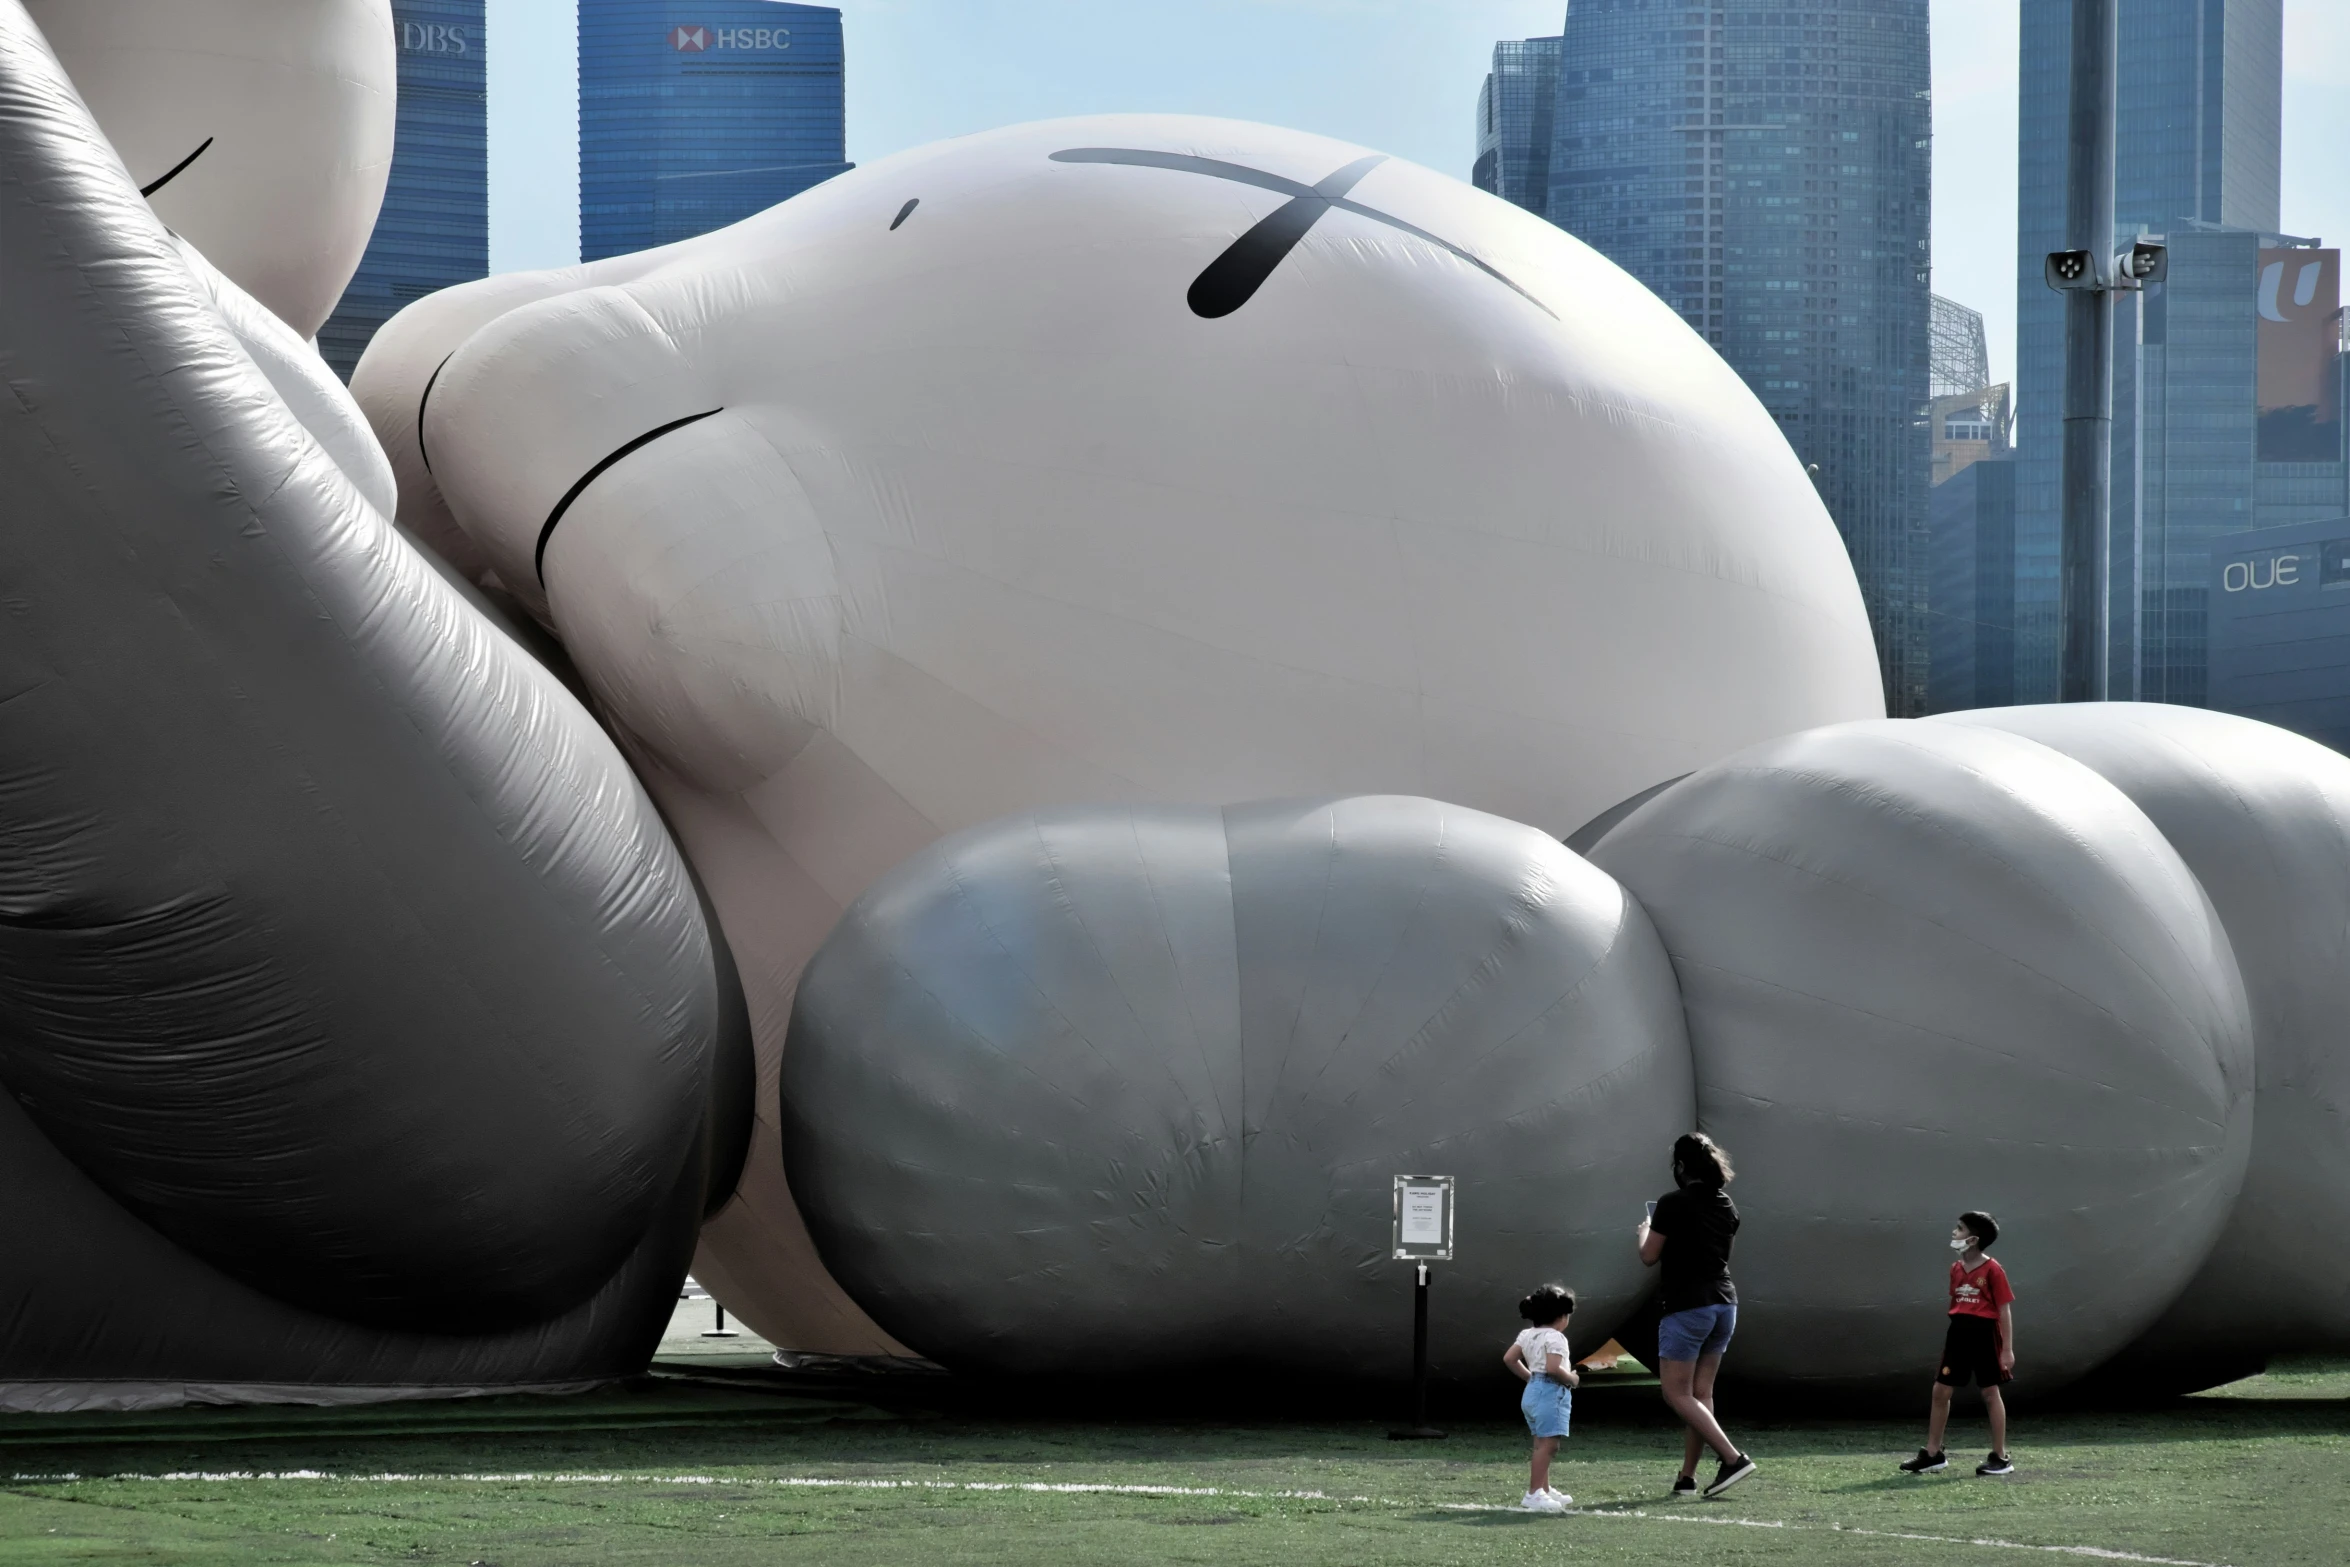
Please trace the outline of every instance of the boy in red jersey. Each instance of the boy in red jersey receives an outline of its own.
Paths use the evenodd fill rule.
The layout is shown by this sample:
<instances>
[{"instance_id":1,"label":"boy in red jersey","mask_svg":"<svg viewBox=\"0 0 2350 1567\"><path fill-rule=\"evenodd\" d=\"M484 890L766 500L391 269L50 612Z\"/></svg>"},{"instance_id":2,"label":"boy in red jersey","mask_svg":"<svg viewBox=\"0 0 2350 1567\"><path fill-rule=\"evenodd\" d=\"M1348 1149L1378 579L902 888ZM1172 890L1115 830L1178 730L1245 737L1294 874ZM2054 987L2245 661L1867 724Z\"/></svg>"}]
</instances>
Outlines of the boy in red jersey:
<instances>
[{"instance_id":1,"label":"boy in red jersey","mask_svg":"<svg viewBox=\"0 0 2350 1567\"><path fill-rule=\"evenodd\" d=\"M1972 1210L1961 1216L1949 1243L1961 1256L1951 1265L1949 1322L1940 1372L1935 1382L1927 1446L1900 1468L1910 1474L1936 1473L1948 1467L1942 1444L1955 1388L1975 1382L1981 1386L1994 1448L1976 1471L1979 1476L2003 1476L2015 1472L2007 1452L2006 1419L2001 1386L2012 1379L2014 1360L2012 1315L2013 1291L2001 1265L1985 1253L1998 1237L1998 1227L1990 1215Z\"/></svg>"}]
</instances>

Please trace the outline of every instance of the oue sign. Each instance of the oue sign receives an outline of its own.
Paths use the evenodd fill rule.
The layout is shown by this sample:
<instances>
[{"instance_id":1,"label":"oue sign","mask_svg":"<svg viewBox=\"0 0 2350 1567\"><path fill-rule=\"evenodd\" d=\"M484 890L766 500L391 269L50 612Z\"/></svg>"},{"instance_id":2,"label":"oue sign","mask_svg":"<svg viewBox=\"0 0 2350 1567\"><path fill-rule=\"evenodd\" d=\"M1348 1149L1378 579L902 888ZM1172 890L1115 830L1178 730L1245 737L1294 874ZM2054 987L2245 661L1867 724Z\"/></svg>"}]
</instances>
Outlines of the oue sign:
<instances>
[{"instance_id":1,"label":"oue sign","mask_svg":"<svg viewBox=\"0 0 2350 1567\"><path fill-rule=\"evenodd\" d=\"M2230 594L2295 585L2300 582L2300 556L2294 552L2247 561L2228 562L2222 570L2223 590Z\"/></svg>"},{"instance_id":2,"label":"oue sign","mask_svg":"<svg viewBox=\"0 0 2350 1567\"><path fill-rule=\"evenodd\" d=\"M467 28L460 24L431 24L408 21L400 23L400 47L408 52L463 55L469 53Z\"/></svg>"}]
</instances>

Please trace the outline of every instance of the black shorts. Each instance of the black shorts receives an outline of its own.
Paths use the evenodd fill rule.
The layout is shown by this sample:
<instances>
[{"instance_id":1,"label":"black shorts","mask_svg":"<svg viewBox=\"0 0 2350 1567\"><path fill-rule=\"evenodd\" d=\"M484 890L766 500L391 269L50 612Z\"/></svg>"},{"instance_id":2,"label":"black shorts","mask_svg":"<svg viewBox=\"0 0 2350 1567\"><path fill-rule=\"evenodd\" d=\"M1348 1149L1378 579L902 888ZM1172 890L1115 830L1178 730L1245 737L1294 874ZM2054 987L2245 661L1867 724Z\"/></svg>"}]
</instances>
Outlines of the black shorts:
<instances>
[{"instance_id":1,"label":"black shorts","mask_svg":"<svg viewBox=\"0 0 2350 1567\"><path fill-rule=\"evenodd\" d=\"M1940 1384L1959 1388L1975 1382L1988 1389L2011 1381L2011 1375L2000 1368L1998 1325L1994 1320L1972 1315L1950 1315L1938 1380Z\"/></svg>"}]
</instances>

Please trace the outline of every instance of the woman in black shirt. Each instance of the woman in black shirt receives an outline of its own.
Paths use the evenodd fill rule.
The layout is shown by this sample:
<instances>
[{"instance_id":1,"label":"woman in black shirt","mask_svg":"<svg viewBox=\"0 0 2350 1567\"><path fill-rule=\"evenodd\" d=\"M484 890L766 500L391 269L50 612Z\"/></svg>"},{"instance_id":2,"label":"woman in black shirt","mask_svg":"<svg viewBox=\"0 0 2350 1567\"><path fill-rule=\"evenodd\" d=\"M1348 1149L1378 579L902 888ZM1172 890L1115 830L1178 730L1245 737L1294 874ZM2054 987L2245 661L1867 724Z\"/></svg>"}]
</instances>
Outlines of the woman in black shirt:
<instances>
[{"instance_id":1,"label":"woman in black shirt","mask_svg":"<svg viewBox=\"0 0 2350 1567\"><path fill-rule=\"evenodd\" d=\"M1658 1368L1665 1400L1686 1425L1684 1461L1672 1493L1677 1497L1696 1494L1695 1470L1703 1447L1711 1447L1721 1460L1715 1479L1703 1489L1706 1497L1716 1496L1755 1472L1754 1461L1735 1447L1720 1426L1712 1408L1715 1380L1736 1323L1737 1294L1728 1269L1729 1254L1740 1220L1724 1188L1735 1176L1726 1153L1701 1132L1682 1135L1672 1148L1675 1190L1660 1198L1636 1232L1642 1263L1663 1266Z\"/></svg>"}]
</instances>

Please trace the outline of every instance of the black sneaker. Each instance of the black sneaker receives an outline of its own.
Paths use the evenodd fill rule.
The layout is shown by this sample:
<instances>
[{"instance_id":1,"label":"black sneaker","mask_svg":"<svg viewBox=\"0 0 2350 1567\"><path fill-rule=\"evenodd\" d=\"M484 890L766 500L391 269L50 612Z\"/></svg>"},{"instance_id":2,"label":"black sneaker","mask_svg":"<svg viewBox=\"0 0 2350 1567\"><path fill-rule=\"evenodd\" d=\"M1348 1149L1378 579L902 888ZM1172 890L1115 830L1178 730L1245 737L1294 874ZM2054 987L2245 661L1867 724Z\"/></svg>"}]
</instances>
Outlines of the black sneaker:
<instances>
[{"instance_id":1,"label":"black sneaker","mask_svg":"<svg viewBox=\"0 0 2350 1567\"><path fill-rule=\"evenodd\" d=\"M1976 1473L1980 1476L2005 1476L2015 1473L2015 1467L2007 1454L1995 1452L1987 1456L1984 1462L1977 1466Z\"/></svg>"},{"instance_id":2,"label":"black sneaker","mask_svg":"<svg viewBox=\"0 0 2350 1567\"><path fill-rule=\"evenodd\" d=\"M1947 1467L1947 1459L1944 1453L1921 1449L1913 1460L1902 1463L1899 1467L1902 1472L1914 1475L1944 1471Z\"/></svg>"},{"instance_id":3,"label":"black sneaker","mask_svg":"<svg viewBox=\"0 0 2350 1567\"><path fill-rule=\"evenodd\" d=\"M1704 1490L1703 1495L1708 1498L1717 1496L1756 1472L1757 1464L1741 1451L1734 1460L1721 1463L1715 1478Z\"/></svg>"},{"instance_id":4,"label":"black sneaker","mask_svg":"<svg viewBox=\"0 0 2350 1567\"><path fill-rule=\"evenodd\" d=\"M1697 1483L1692 1475L1683 1474L1677 1477L1671 1488L1671 1495L1675 1500L1695 1497L1697 1490Z\"/></svg>"}]
</instances>

